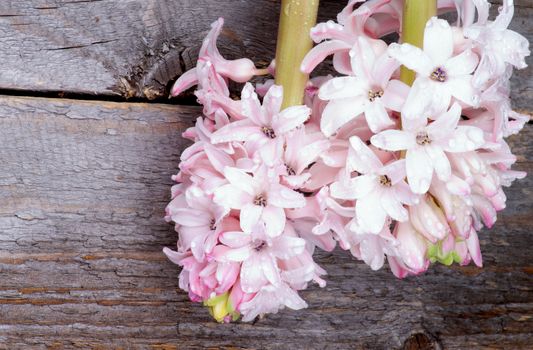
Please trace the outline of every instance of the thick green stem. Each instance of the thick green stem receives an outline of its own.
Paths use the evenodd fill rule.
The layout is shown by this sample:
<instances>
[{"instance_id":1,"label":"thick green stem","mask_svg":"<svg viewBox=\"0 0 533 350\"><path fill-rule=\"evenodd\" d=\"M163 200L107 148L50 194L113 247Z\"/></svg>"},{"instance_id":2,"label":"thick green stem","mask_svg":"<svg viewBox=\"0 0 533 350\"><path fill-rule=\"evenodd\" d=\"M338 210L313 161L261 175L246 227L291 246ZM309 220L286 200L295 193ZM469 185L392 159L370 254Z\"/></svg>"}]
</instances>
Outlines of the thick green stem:
<instances>
[{"instance_id":1,"label":"thick green stem","mask_svg":"<svg viewBox=\"0 0 533 350\"><path fill-rule=\"evenodd\" d=\"M275 83L283 87L284 95L282 109L294 105L299 105L303 103L304 92L308 79L308 75L301 72L300 67L304 57L312 47L312 41L309 34L311 29L316 22L319 0L282 0L276 54L276 74Z\"/></svg>"},{"instance_id":2,"label":"thick green stem","mask_svg":"<svg viewBox=\"0 0 533 350\"><path fill-rule=\"evenodd\" d=\"M403 21L401 38L403 43L408 43L421 48L423 47L424 31L427 21L432 17L437 15L437 0L405 0L403 12ZM415 79L415 73L403 66L401 68L401 81L411 86Z\"/></svg>"}]
</instances>

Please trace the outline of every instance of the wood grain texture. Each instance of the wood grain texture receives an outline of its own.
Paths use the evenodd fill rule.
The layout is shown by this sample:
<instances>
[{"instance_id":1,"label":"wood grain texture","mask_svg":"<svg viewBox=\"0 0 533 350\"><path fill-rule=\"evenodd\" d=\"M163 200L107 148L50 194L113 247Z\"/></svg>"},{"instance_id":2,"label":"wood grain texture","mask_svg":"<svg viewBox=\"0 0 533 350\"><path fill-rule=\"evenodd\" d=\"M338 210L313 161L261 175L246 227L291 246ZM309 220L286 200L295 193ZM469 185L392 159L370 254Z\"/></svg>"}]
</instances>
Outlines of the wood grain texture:
<instances>
[{"instance_id":1,"label":"wood grain texture","mask_svg":"<svg viewBox=\"0 0 533 350\"><path fill-rule=\"evenodd\" d=\"M178 76L195 65L198 49L212 22L219 16L226 17L226 26L220 38L220 50L229 58L251 57L258 65L265 65L274 57L279 8L279 1L267 0L80 0L1 0L0 5L0 89L10 90L49 91L83 94L116 96L125 98L134 97L151 99L167 96L170 85ZM533 67L514 76L515 101L517 108L527 108L527 101L533 99ZM516 5L515 18L511 26L533 41L533 27L530 23L533 13L533 2L529 0L515 0ZM319 13L319 21L334 19L337 12L345 5L346 1L322 0ZM496 14L497 6L493 6L492 13Z\"/></svg>"},{"instance_id":2,"label":"wood grain texture","mask_svg":"<svg viewBox=\"0 0 533 350\"><path fill-rule=\"evenodd\" d=\"M309 309L297 312L286 310L251 324L216 324L202 306L189 302L186 294L177 289L177 267L168 262L161 252L162 246L172 246L177 238L172 226L163 222L164 208L169 198L170 175L176 171L180 153L186 143L178 136L200 112L196 107L15 97L0 97L0 157L3 161L0 182L0 349L423 349L528 349L533 342L533 263L530 251L533 239L532 177L521 180L508 190L508 207L500 216L496 227L480 234L485 268L433 266L426 275L399 281L386 269L376 272L341 251L319 254L318 261L329 272L327 288L313 286L302 294L310 305ZM517 169L533 172L533 128L529 124L521 135L513 137L511 142L520 159Z\"/></svg>"}]
</instances>

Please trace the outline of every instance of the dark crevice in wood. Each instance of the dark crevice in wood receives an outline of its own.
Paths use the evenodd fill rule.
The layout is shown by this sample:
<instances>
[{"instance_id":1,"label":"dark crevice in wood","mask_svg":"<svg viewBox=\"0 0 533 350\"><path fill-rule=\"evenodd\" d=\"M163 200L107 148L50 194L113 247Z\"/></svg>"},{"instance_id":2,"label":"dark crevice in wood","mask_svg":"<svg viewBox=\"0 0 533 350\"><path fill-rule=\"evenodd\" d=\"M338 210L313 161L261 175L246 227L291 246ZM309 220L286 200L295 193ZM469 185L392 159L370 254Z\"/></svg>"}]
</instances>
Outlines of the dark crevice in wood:
<instances>
[{"instance_id":1,"label":"dark crevice in wood","mask_svg":"<svg viewBox=\"0 0 533 350\"><path fill-rule=\"evenodd\" d=\"M191 92L182 96L172 98L164 97L160 97L152 99L137 97L133 97L127 98L123 96L119 95L89 94L63 91L34 91L11 89L0 89L0 95L9 96L47 98L58 98L72 100L83 100L108 102L131 103L138 103L161 104L174 105L197 106L196 98Z\"/></svg>"}]
</instances>

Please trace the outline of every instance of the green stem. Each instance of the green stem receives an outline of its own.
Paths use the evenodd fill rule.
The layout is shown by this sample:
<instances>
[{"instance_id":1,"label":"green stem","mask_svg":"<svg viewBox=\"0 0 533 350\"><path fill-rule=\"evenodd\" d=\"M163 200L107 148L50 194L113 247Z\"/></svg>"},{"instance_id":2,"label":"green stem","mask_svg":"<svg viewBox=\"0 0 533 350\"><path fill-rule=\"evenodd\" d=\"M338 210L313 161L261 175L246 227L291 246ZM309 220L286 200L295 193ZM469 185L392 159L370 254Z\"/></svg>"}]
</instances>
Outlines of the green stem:
<instances>
[{"instance_id":1,"label":"green stem","mask_svg":"<svg viewBox=\"0 0 533 350\"><path fill-rule=\"evenodd\" d=\"M437 15L437 0L405 0L403 12L403 21L401 37L403 43L408 43L421 48L423 47L424 31L427 21L432 17ZM402 65L400 78L403 82L411 86L415 79L415 73Z\"/></svg>"},{"instance_id":2,"label":"green stem","mask_svg":"<svg viewBox=\"0 0 533 350\"><path fill-rule=\"evenodd\" d=\"M304 57L312 47L312 41L309 34L311 28L315 25L317 16L319 0L282 0L276 54L276 74L275 83L283 87L283 108L295 105L299 105L303 103L304 92L308 79L308 75L301 72L300 67Z\"/></svg>"}]
</instances>

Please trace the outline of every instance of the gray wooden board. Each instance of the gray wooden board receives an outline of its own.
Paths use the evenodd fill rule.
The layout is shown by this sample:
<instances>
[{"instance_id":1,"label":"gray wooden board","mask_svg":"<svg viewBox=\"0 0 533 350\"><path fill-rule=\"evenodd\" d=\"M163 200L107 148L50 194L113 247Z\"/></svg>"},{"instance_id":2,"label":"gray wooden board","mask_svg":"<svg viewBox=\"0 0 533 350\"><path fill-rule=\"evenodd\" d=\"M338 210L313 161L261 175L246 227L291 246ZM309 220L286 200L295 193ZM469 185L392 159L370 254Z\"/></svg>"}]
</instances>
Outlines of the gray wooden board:
<instances>
[{"instance_id":1,"label":"gray wooden board","mask_svg":"<svg viewBox=\"0 0 533 350\"><path fill-rule=\"evenodd\" d=\"M311 307L298 313L287 309L252 324L216 324L202 306L188 301L187 294L177 289L178 268L167 261L161 252L162 246L174 246L176 238L172 225L165 223L162 218L180 153L186 144L179 135L200 113L197 107L0 96L0 158L2 162L0 183L0 349L271 349L414 349L429 348L462 349L479 348L502 349L527 349L533 342L533 267L531 255L533 206L531 202L533 178L528 177L507 190L508 206L493 229L480 234L485 268L432 266L426 275L398 280L386 269L375 272L342 251L318 254L317 260L329 272L327 288L313 286L302 294ZM519 158L517 169L533 171L532 128L529 124L522 134L511 138L511 143Z\"/></svg>"},{"instance_id":2,"label":"gray wooden board","mask_svg":"<svg viewBox=\"0 0 533 350\"><path fill-rule=\"evenodd\" d=\"M280 1L266 0L194 0L1 0L0 5L0 89L9 90L47 91L123 97L155 98L165 96L171 83L185 70L195 65L197 51L212 22L219 16L226 17L227 25L220 39L220 48L223 54L230 58L251 57L258 65L264 65L272 59L274 54ZM533 30L530 19L533 15L533 0L515 0L517 6L512 28L518 30L532 40ZM516 107L526 108L528 100L533 98L532 67L513 78ZM322 0L320 8L320 20L334 19L336 14L348 1ZM493 6L493 15L498 6Z\"/></svg>"}]
</instances>

